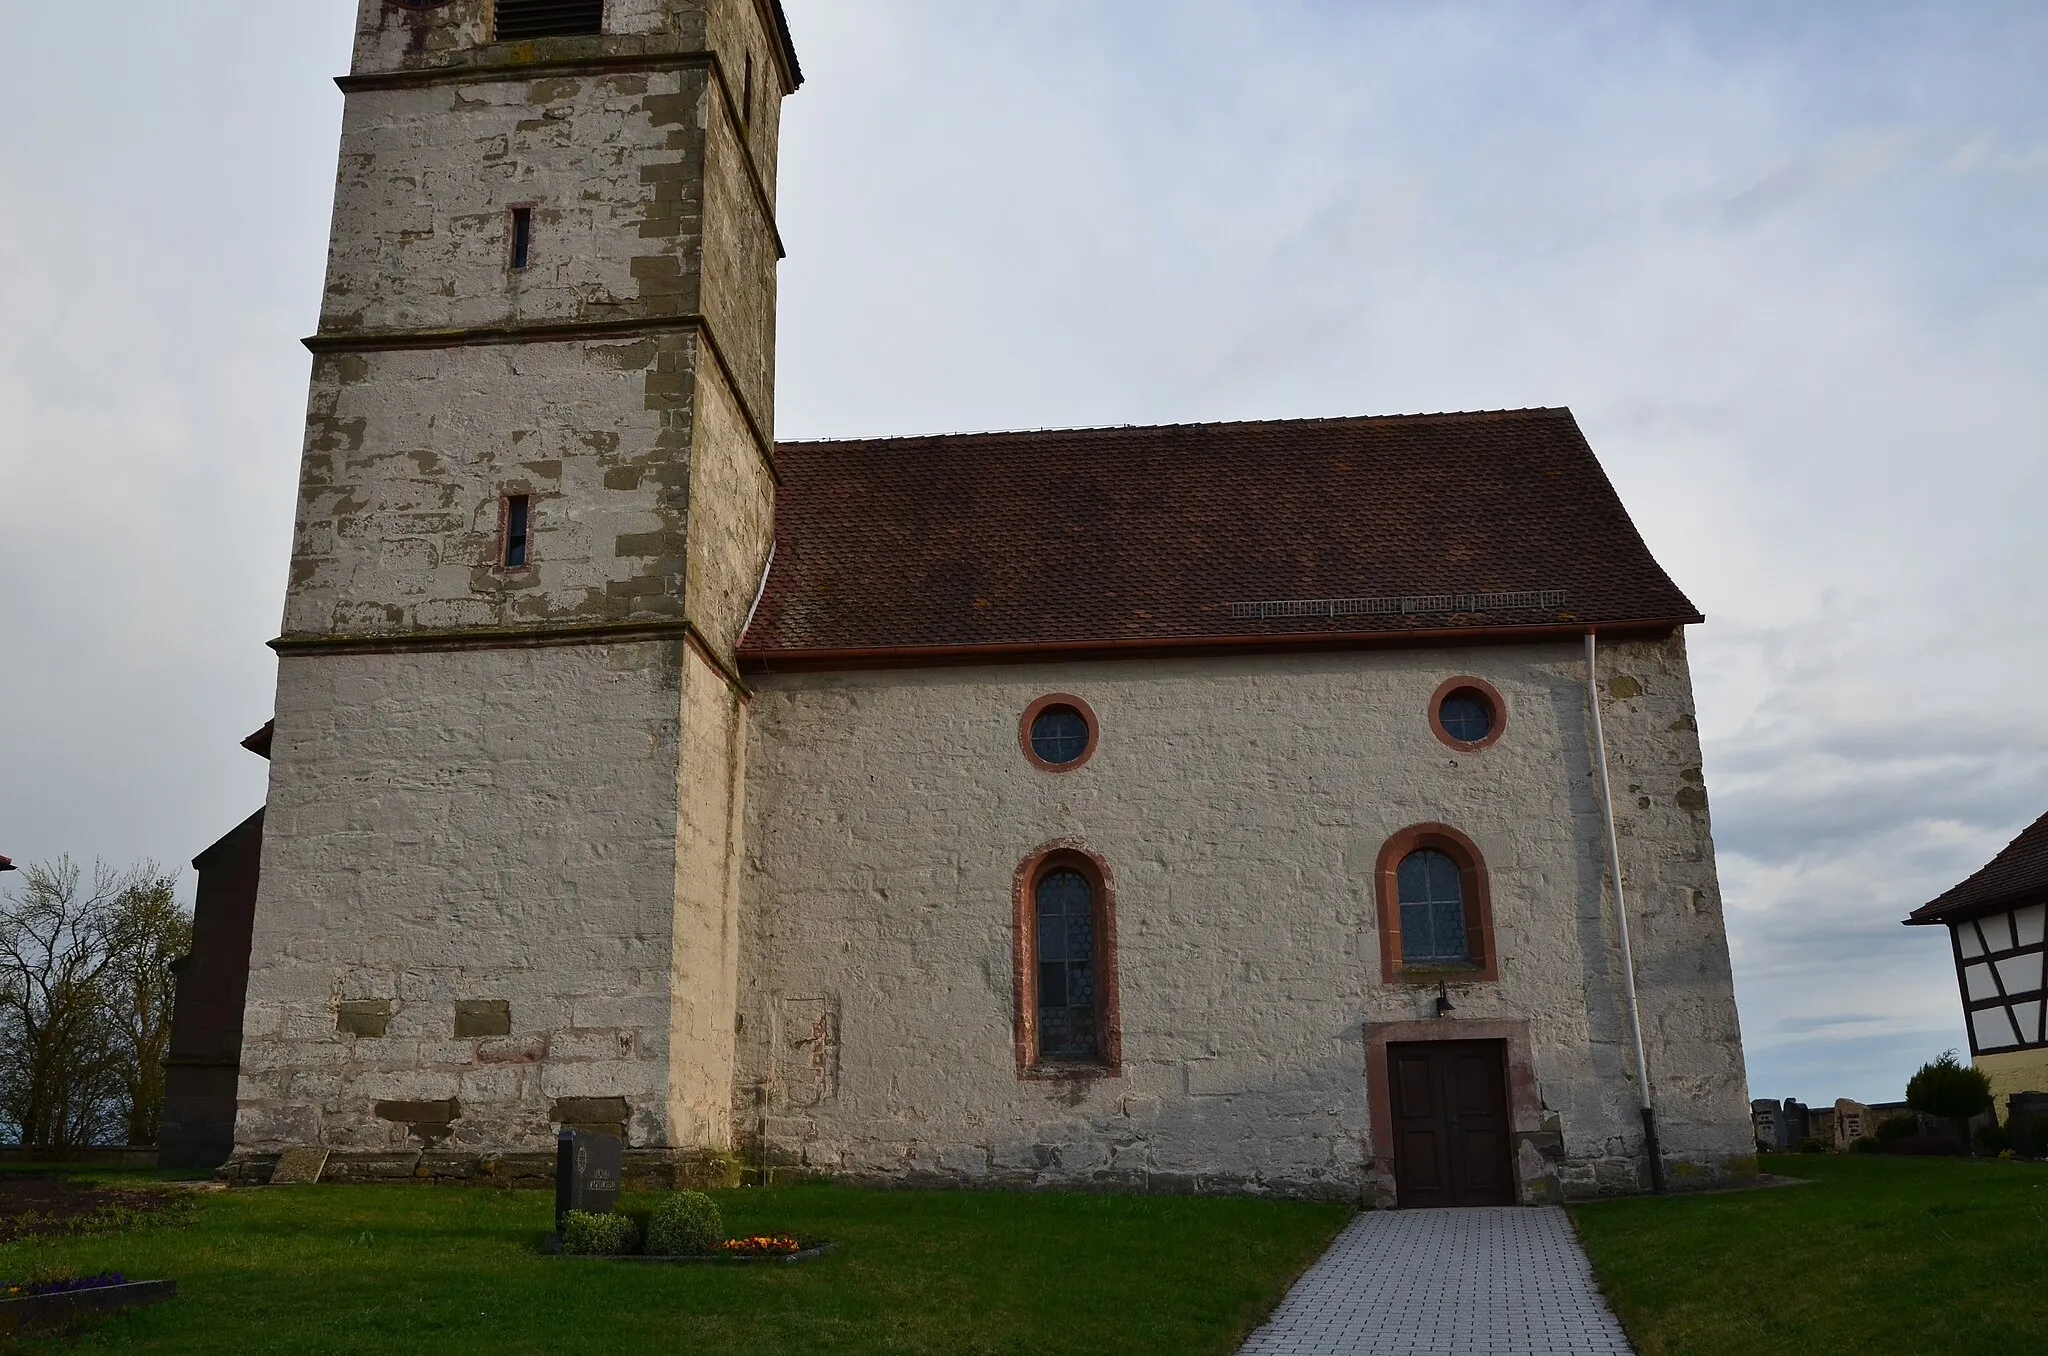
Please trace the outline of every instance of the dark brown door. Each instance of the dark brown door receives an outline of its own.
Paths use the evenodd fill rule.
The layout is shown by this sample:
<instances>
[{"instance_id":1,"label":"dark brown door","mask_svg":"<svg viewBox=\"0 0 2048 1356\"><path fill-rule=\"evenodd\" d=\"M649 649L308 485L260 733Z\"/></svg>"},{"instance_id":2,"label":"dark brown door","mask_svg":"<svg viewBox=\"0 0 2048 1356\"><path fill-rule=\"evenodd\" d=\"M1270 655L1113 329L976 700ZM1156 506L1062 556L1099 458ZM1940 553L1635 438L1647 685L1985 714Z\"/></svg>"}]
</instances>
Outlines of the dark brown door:
<instances>
[{"instance_id":1,"label":"dark brown door","mask_svg":"<svg viewBox=\"0 0 2048 1356\"><path fill-rule=\"evenodd\" d=\"M1388 1052L1398 1206L1404 1208L1513 1205L1517 1201L1511 1161L1504 1042L1453 1041L1389 1045Z\"/></svg>"}]
</instances>

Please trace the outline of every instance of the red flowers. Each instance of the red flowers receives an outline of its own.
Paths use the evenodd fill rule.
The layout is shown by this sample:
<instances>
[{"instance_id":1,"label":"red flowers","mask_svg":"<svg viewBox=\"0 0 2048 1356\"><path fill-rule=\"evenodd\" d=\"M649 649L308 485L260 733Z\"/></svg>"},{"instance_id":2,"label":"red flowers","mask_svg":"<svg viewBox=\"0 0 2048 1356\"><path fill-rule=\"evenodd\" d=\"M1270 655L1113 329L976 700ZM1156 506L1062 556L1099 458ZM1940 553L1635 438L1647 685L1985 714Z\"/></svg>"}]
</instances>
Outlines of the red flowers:
<instances>
[{"instance_id":1,"label":"red flowers","mask_svg":"<svg viewBox=\"0 0 2048 1356\"><path fill-rule=\"evenodd\" d=\"M731 1255L758 1256L789 1255L802 1250L803 1245L797 1238L784 1234L775 1234L726 1239L722 1245L725 1252Z\"/></svg>"}]
</instances>

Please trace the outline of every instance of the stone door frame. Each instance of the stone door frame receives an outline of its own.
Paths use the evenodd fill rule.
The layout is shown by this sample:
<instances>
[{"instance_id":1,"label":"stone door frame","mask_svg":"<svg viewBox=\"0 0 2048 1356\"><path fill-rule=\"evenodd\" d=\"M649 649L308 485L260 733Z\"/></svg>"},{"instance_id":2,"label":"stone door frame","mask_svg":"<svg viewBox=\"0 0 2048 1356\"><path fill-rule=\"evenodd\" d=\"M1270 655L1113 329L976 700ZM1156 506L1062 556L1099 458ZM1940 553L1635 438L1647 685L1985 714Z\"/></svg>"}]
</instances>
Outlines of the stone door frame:
<instances>
[{"instance_id":1,"label":"stone door frame","mask_svg":"<svg viewBox=\"0 0 2048 1356\"><path fill-rule=\"evenodd\" d=\"M1519 1203L1540 1204L1550 1197L1547 1160L1531 1141L1542 1135L1542 1105L1535 1075L1531 1026L1527 1020L1441 1018L1364 1025L1364 1056L1371 1137L1367 1182L1384 1203L1397 1200L1391 1087L1387 1046L1427 1042L1494 1041L1504 1043L1507 1072L1511 1152Z\"/></svg>"}]
</instances>

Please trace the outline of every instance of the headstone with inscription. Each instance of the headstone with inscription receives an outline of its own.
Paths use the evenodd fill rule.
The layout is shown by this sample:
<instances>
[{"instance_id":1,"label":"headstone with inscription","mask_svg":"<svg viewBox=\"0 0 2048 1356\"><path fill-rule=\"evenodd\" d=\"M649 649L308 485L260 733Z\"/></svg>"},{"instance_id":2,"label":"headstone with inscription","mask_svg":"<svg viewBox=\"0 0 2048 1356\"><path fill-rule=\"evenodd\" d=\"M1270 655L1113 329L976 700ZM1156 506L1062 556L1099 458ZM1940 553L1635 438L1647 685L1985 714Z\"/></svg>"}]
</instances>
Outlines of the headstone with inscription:
<instances>
[{"instance_id":1,"label":"headstone with inscription","mask_svg":"<svg viewBox=\"0 0 2048 1356\"><path fill-rule=\"evenodd\" d=\"M1783 1149L1781 1107L1775 1099L1756 1099L1751 1102L1751 1109L1754 1138L1759 1152L1775 1152Z\"/></svg>"},{"instance_id":2,"label":"headstone with inscription","mask_svg":"<svg viewBox=\"0 0 2048 1356\"><path fill-rule=\"evenodd\" d=\"M1784 1101L1781 1122L1781 1148L1788 1149L1795 1147L1799 1142L1810 1137L1810 1120L1808 1107L1795 1099L1789 1098Z\"/></svg>"},{"instance_id":3,"label":"headstone with inscription","mask_svg":"<svg viewBox=\"0 0 2048 1356\"><path fill-rule=\"evenodd\" d=\"M1869 1122L1868 1109L1864 1104L1848 1099L1838 1099L1835 1104L1834 1135L1834 1147L1838 1150L1846 1150L1858 1140L1871 1133L1875 1127Z\"/></svg>"},{"instance_id":4,"label":"headstone with inscription","mask_svg":"<svg viewBox=\"0 0 2048 1356\"><path fill-rule=\"evenodd\" d=\"M556 1171L556 1226L559 1231L564 1216L572 1210L603 1214L613 1209L621 1188L624 1142L617 1136L567 1128L559 1132Z\"/></svg>"}]
</instances>

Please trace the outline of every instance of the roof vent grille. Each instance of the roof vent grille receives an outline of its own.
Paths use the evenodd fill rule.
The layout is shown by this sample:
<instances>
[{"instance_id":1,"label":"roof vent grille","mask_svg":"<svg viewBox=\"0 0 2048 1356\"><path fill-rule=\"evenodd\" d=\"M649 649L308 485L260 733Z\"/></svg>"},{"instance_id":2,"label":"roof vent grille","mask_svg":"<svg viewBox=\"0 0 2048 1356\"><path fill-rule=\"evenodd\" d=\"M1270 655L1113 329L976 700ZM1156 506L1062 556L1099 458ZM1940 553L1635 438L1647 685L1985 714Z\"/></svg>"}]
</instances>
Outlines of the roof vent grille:
<instances>
[{"instance_id":1,"label":"roof vent grille","mask_svg":"<svg viewBox=\"0 0 2048 1356\"><path fill-rule=\"evenodd\" d=\"M494 36L497 41L511 41L550 37L599 35L603 33L604 0L496 0Z\"/></svg>"},{"instance_id":2,"label":"roof vent grille","mask_svg":"<svg viewBox=\"0 0 2048 1356\"><path fill-rule=\"evenodd\" d=\"M1230 615L1235 618L1281 618L1474 613L1520 610L1554 610L1565 606L1566 590L1552 589L1531 591L1256 601L1230 603Z\"/></svg>"}]
</instances>

